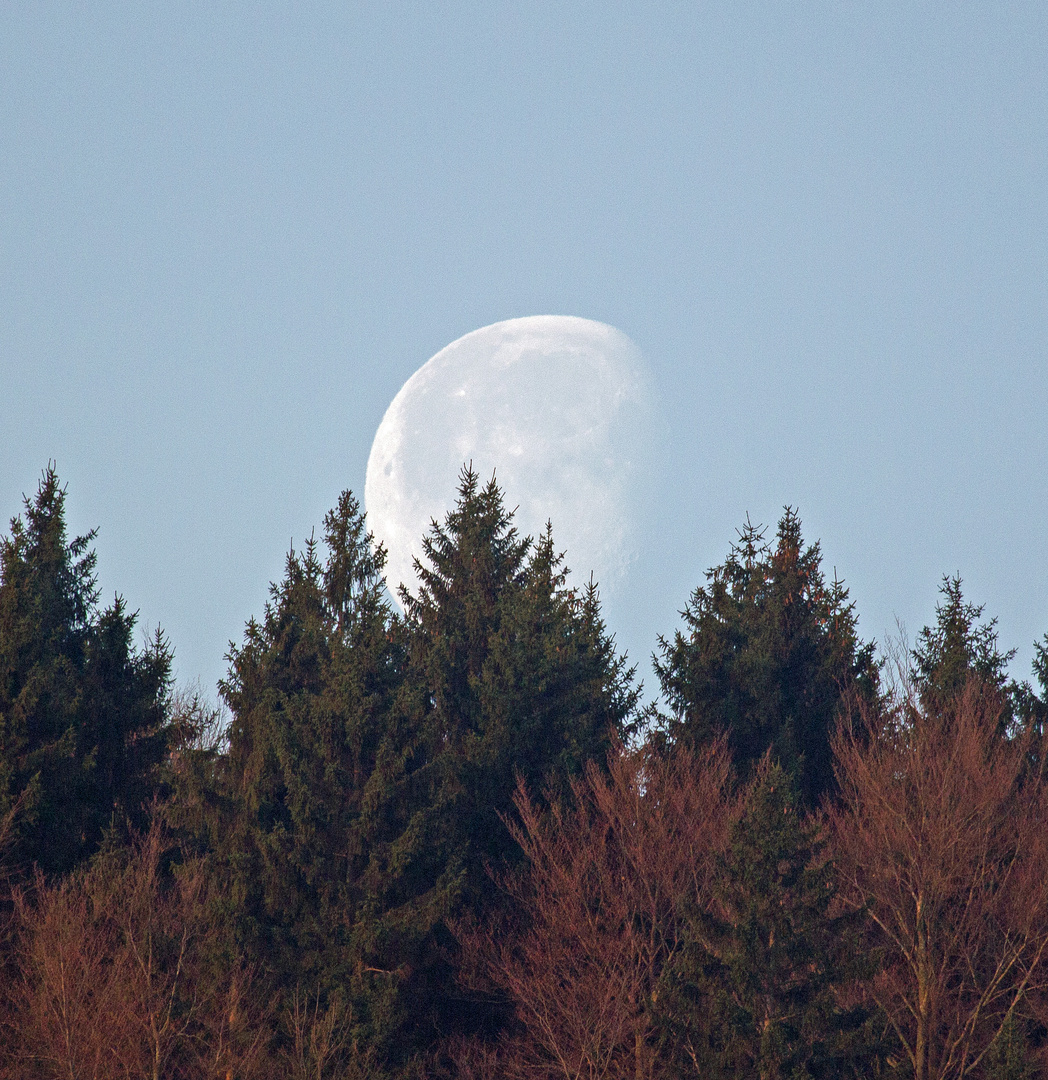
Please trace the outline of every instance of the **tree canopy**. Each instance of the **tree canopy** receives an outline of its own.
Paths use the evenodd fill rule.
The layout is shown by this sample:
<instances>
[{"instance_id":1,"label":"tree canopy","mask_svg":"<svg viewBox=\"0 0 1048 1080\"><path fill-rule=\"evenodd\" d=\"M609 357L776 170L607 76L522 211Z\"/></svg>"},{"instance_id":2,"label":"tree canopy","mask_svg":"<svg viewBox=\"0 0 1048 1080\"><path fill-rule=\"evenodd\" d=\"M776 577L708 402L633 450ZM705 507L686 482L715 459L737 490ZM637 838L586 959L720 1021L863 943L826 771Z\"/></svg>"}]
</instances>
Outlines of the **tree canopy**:
<instances>
[{"instance_id":1,"label":"tree canopy","mask_svg":"<svg viewBox=\"0 0 1048 1080\"><path fill-rule=\"evenodd\" d=\"M764 530L747 521L724 563L707 571L707 584L695 589L683 613L684 625L670 640L660 637L655 669L672 712L665 729L671 740L698 745L725 734L738 769L745 778L769 750L794 775L802 800L811 807L834 785L830 741L839 709L850 693L872 701L878 694L879 674L873 644L859 640L853 603L840 579L827 583L822 571L820 544L805 545L797 512L787 507L779 522L774 545L766 542Z\"/></svg>"},{"instance_id":2,"label":"tree canopy","mask_svg":"<svg viewBox=\"0 0 1048 1080\"><path fill-rule=\"evenodd\" d=\"M0 1079L142 1075L251 1080L593 1079L903 1077L969 1080L1040 1075L1048 1058L1048 637L1035 645L1033 684L1011 680L995 622L964 597L960 577L945 577L934 619L895 660L885 691L874 646L859 639L854 604L788 507L771 539L750 522L687 603L678 632L659 641L655 665L668 716L641 705L637 676L604 624L597 585L574 585L549 523L539 537L520 536L499 484L464 468L452 509L423 536L416 586L393 601L383 579L385 555L348 490L324 518L322 536L290 551L263 612L230 648L220 707L195 690L171 687L172 653L161 633L136 646L136 616L120 597L100 605L92 534L67 538L64 490L50 467L0 546Z\"/></svg>"},{"instance_id":3,"label":"tree canopy","mask_svg":"<svg viewBox=\"0 0 1048 1080\"><path fill-rule=\"evenodd\" d=\"M549 530L538 542L518 537L494 479L484 486L466 469L455 508L427 535L417 595L403 594L404 619L394 614L384 594L382 550L374 548L357 501L347 491L325 523L326 560L312 540L301 554L291 553L261 623L249 622L243 645L233 648L223 694L232 714L224 787L229 819L220 843L237 910L237 934L283 985L346 995L353 1005L356 1036L404 1066L448 1026L496 1023L458 990L447 920L461 912L487 910L499 897L486 868L521 857L507 823L519 777L538 788L561 788L592 759L601 758L632 724L638 693L602 622L596 590L570 590Z\"/></svg>"},{"instance_id":4,"label":"tree canopy","mask_svg":"<svg viewBox=\"0 0 1048 1080\"><path fill-rule=\"evenodd\" d=\"M0 539L0 812L14 812L12 860L23 868L35 864L49 873L66 872L94 851L109 825L144 824L144 807L160 787L159 768L166 754L169 731L168 710L171 653L160 631L141 649L134 644L136 617L118 595L106 609L99 608L92 532L68 541L65 520L65 492L53 467L47 467L33 499L25 498L24 517L12 519L10 535Z\"/></svg>"}]
</instances>

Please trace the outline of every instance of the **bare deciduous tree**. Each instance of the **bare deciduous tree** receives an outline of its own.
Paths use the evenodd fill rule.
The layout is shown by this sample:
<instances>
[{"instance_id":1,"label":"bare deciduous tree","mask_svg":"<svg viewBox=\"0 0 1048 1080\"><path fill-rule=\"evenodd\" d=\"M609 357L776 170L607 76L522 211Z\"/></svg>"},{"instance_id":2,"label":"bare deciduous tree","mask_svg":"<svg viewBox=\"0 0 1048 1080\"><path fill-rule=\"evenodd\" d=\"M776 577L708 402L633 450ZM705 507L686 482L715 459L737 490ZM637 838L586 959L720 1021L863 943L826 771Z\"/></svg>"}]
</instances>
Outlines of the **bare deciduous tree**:
<instances>
[{"instance_id":1,"label":"bare deciduous tree","mask_svg":"<svg viewBox=\"0 0 1048 1080\"><path fill-rule=\"evenodd\" d=\"M375 1066L374 1054L360 1049L354 1042L352 1031L353 1023L352 1009L338 997L323 1002L317 992L311 997L299 988L293 995L283 1021L288 1037L287 1044L280 1053L281 1073L292 1080L363 1080L373 1074Z\"/></svg>"},{"instance_id":2,"label":"bare deciduous tree","mask_svg":"<svg viewBox=\"0 0 1048 1080\"><path fill-rule=\"evenodd\" d=\"M459 938L480 979L512 1000L519 1028L516 1036L506 1039L496 1060L488 1049L473 1047L459 1063L465 1075L495 1070L501 1075L644 1080L661 1074L650 1009L662 970L677 946L677 911L682 899L700 900L707 894L716 853L722 850L735 807L727 793L731 765L720 742L704 750L656 758L619 751L611 756L607 774L592 765L572 786L569 802L544 813L522 785L515 799L520 821L510 826L527 859L524 872L501 879L522 917L518 926L459 927Z\"/></svg>"},{"instance_id":3,"label":"bare deciduous tree","mask_svg":"<svg viewBox=\"0 0 1048 1080\"><path fill-rule=\"evenodd\" d=\"M1004 739L999 733L1000 699L973 679L959 695L941 707L923 707L912 689L904 686L896 707L883 719L865 713L856 729L845 725L835 743L841 803L831 811L838 862L851 903L867 906L874 942L884 950L884 969L870 991L886 1014L916 1080L959 1079L975 1073L992 1042L1026 998L1045 984L1048 943L1048 802L1044 784L1024 770L1025 744Z\"/></svg>"},{"instance_id":4,"label":"bare deciduous tree","mask_svg":"<svg viewBox=\"0 0 1048 1080\"><path fill-rule=\"evenodd\" d=\"M199 865L188 865L178 876L164 870L165 842L159 825L125 849L105 852L88 868L53 886L38 878L34 888L15 895L19 927L18 975L7 1002L9 1023L18 1029L9 1062L14 1075L83 1080L138 1077L156 1080L173 1075L203 1077L249 1076L261 1060L262 1032L245 1006L246 971L236 964L222 972L207 961L215 930L205 902L205 877Z\"/></svg>"}]
</instances>

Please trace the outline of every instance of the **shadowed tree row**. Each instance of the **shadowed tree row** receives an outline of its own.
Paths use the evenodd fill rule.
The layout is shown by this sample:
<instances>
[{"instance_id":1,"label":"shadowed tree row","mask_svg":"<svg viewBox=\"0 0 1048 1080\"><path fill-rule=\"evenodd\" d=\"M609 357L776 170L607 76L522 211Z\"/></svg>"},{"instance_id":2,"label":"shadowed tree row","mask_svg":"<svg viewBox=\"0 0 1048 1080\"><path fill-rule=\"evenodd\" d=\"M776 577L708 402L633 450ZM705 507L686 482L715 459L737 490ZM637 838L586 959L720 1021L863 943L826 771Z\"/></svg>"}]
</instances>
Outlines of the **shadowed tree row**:
<instances>
[{"instance_id":1,"label":"shadowed tree row","mask_svg":"<svg viewBox=\"0 0 1048 1080\"><path fill-rule=\"evenodd\" d=\"M993 622L964 598L959 578L946 578L934 624L886 660L858 637L855 610L841 581L824 581L819 544L805 544L798 515L787 508L772 540L750 523L686 605L680 630L658 642L655 669L665 710L642 705L638 681L603 624L596 588L572 588L550 529L536 539L518 536L497 485L464 470L455 507L426 535L418 589L394 609L383 584L384 552L373 544L357 501L347 491L324 521L323 538L291 553L263 614L231 649L221 708L170 684L170 651L161 634L140 648L124 601L99 608L90 536L66 539L63 490L51 468L0 546L0 827L5 885L1 942L3 1067L15 1077L663 1077L1026 1077L1040 1074L1048 1020L1048 808L1043 730L1048 713L1048 638L1036 648L1035 686L1009 680Z\"/></svg>"}]
</instances>

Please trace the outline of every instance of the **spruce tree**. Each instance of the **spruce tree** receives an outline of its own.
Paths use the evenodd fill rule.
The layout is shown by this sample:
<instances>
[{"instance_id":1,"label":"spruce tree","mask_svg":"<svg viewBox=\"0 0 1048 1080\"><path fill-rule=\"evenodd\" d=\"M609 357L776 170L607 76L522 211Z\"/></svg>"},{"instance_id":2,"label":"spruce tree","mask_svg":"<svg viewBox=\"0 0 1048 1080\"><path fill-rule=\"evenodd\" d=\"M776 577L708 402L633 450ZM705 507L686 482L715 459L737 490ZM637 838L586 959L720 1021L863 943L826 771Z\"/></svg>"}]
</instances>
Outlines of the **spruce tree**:
<instances>
[{"instance_id":1,"label":"spruce tree","mask_svg":"<svg viewBox=\"0 0 1048 1080\"><path fill-rule=\"evenodd\" d=\"M836 914L834 873L818 823L803 817L791 777L766 755L745 795L745 810L732 829L728 853L721 860L709 908L692 907L686 914L685 946L668 966L657 1003L664 1021L665 1038L676 1047L682 1073L699 1077L774 1080L863 1074L872 1049L864 1031L865 1012L841 1007L838 993L871 971L859 948L857 914Z\"/></svg>"},{"instance_id":2,"label":"spruce tree","mask_svg":"<svg viewBox=\"0 0 1048 1080\"><path fill-rule=\"evenodd\" d=\"M631 731L638 695L632 674L604 628L595 586L579 592L569 586L549 528L536 544L518 536L495 479L483 486L469 467L462 473L457 504L441 525L434 522L424 542L425 561L416 565L421 587L414 595L404 592L408 639L407 675L401 715L386 745L374 793L383 795L375 821L388 831L373 852L375 894L369 926L374 968L400 971L400 993L411 1018L404 1041L423 1048L443 1034L498 1028L502 1014L467 996L454 983L455 949L447 921L461 917L486 918L503 900L488 870L505 868L521 857L506 825L518 779L538 796L559 790L592 759L603 762L611 745Z\"/></svg>"},{"instance_id":3,"label":"spruce tree","mask_svg":"<svg viewBox=\"0 0 1048 1080\"><path fill-rule=\"evenodd\" d=\"M310 539L302 553L289 553L283 580L273 588L262 622L250 621L242 645L231 649L229 675L220 688L232 712L228 752L219 766L226 811L218 816L214 841L229 884L235 934L250 957L266 974L270 992L282 1011L304 995L350 1019L353 1045L381 1043L387 1020L373 986L361 976L361 949L356 939L358 915L366 899L370 836L368 793L402 674L401 626L389 607L382 576L384 550L374 547L356 498L346 491L325 521L326 559L322 561L318 545Z\"/></svg>"},{"instance_id":4,"label":"spruce tree","mask_svg":"<svg viewBox=\"0 0 1048 1080\"><path fill-rule=\"evenodd\" d=\"M655 668L672 712L664 731L670 740L698 746L725 732L740 776L747 778L769 748L781 764L795 774L803 803L811 807L834 785L830 741L837 714L849 692L874 701L878 693L879 674L872 645L858 639L853 604L839 579L827 584L822 573L820 544L804 545L798 514L786 507L773 546L766 542L762 529L747 522L724 564L707 571L707 584L695 590L683 613L685 627L669 641L660 636Z\"/></svg>"},{"instance_id":5,"label":"spruce tree","mask_svg":"<svg viewBox=\"0 0 1048 1080\"><path fill-rule=\"evenodd\" d=\"M1039 688L1039 694L1029 682L1024 681L1013 688L1016 717L1023 729L1043 735L1048 734L1048 633L1042 640L1034 643L1033 673Z\"/></svg>"},{"instance_id":6,"label":"spruce tree","mask_svg":"<svg viewBox=\"0 0 1048 1080\"><path fill-rule=\"evenodd\" d=\"M943 600L936 605L936 621L934 626L925 626L918 635L916 645L912 652L912 676L926 709L942 709L963 690L969 678L976 677L988 689L1005 697L1007 693L1007 666L1016 651L1000 652L996 618L981 622L984 606L965 602L960 576L944 576L940 590Z\"/></svg>"},{"instance_id":7,"label":"spruce tree","mask_svg":"<svg viewBox=\"0 0 1048 1080\"><path fill-rule=\"evenodd\" d=\"M494 480L484 487L466 470L456 506L425 540L418 594L404 594L405 620L394 617L383 594L381 549L374 550L357 503L347 492L325 523L326 559L312 541L300 555L292 551L261 622L249 622L242 645L233 648L222 693L233 714L228 751L217 763L211 833L216 862L228 880L233 933L267 975L274 1001L286 1004L302 991L345 1008L357 1052L369 1055L373 1074L408 1075L445 1033L499 1025L499 1009L486 1011L457 988L451 918L487 914L501 897L486 869L520 857L502 816L511 813L518 776L538 793L555 790L629 731L639 694L602 623L596 589L571 590L549 532L536 543L518 537Z\"/></svg>"},{"instance_id":8,"label":"spruce tree","mask_svg":"<svg viewBox=\"0 0 1048 1080\"><path fill-rule=\"evenodd\" d=\"M34 500L24 499L25 516L12 519L10 535L0 539L0 813L15 809L14 846L8 857L24 868L34 863L49 874L66 872L94 851L107 827L145 824L146 806L160 786L159 768L167 752L170 651L159 630L150 645L139 651L133 641L136 619L119 596L106 609L99 610L95 571L96 557L91 545L95 531L67 542L64 507L66 495L52 466L45 471Z\"/></svg>"},{"instance_id":9,"label":"spruce tree","mask_svg":"<svg viewBox=\"0 0 1048 1080\"><path fill-rule=\"evenodd\" d=\"M1024 1024L1012 1013L1007 1019L1000 1032L989 1048L983 1063L983 1074L987 1080L1032 1080L1037 1073L1034 1056L1031 1052L1030 1044Z\"/></svg>"}]
</instances>

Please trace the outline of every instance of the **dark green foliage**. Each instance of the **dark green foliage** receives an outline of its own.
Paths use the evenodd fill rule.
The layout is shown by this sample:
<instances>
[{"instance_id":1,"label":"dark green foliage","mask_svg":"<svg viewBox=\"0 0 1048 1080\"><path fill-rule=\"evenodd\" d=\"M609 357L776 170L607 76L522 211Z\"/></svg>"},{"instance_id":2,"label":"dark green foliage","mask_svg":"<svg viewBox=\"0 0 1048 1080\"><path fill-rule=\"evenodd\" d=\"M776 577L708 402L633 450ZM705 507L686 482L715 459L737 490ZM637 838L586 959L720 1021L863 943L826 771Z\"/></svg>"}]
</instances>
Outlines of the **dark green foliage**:
<instances>
[{"instance_id":1,"label":"dark green foliage","mask_svg":"<svg viewBox=\"0 0 1048 1080\"><path fill-rule=\"evenodd\" d=\"M98 608L92 533L67 542L64 514L65 491L49 466L33 500L25 499L25 517L12 520L10 536L0 539L0 813L17 805L12 860L24 866L35 862L48 874L67 872L95 849L109 824L144 826L147 804L157 792L169 734L167 714L171 654L159 631L150 646L139 652L132 641L136 619L119 596L104 611Z\"/></svg>"},{"instance_id":2,"label":"dark green foliage","mask_svg":"<svg viewBox=\"0 0 1048 1080\"><path fill-rule=\"evenodd\" d=\"M803 802L811 807L834 785L830 739L839 709L848 694L855 691L871 702L877 698L879 677L873 646L858 639L854 607L839 579L827 585L822 574L819 543L805 546L797 514L788 507L779 523L774 548L765 542L763 531L747 522L725 563L708 571L708 584L695 590L683 614L685 625L670 641L660 638L656 670L673 714L665 730L671 739L699 745L725 732L740 775L747 777L768 749L795 775Z\"/></svg>"},{"instance_id":3,"label":"dark green foliage","mask_svg":"<svg viewBox=\"0 0 1048 1080\"><path fill-rule=\"evenodd\" d=\"M1012 695L1014 703L1015 719L1023 729L1035 732L1043 736L1048 734L1048 633L1041 642L1034 642L1033 672L1039 688L1039 693L1027 682L1012 684Z\"/></svg>"},{"instance_id":4,"label":"dark green foliage","mask_svg":"<svg viewBox=\"0 0 1048 1080\"><path fill-rule=\"evenodd\" d=\"M744 813L732 830L728 854L721 862L710 907L689 910L684 950L668 967L660 1002L669 1039L677 1046L683 1072L693 1076L775 1079L861 1075L871 1056L862 1010L841 1008L837 994L871 971L860 957L857 914L835 914L835 877L818 824L802 818L791 779L782 768L765 757L746 796Z\"/></svg>"},{"instance_id":5,"label":"dark green foliage","mask_svg":"<svg viewBox=\"0 0 1048 1080\"><path fill-rule=\"evenodd\" d=\"M380 767L383 780L382 820L395 830L373 852L381 886L371 925L378 967L392 968L409 961L412 975L401 984L413 1003L416 1033L430 1028L430 1036L499 1022L454 987L452 939L445 929L447 918L468 912L482 918L500 898L486 867L502 867L520 856L505 824L519 776L535 791L562 789L589 759L603 760L613 740L627 734L638 699L632 676L604 629L595 588L580 594L568 588L548 530L537 544L519 538L494 479L482 488L475 473L463 471L456 508L426 537L417 596L405 595L410 653L400 726Z\"/></svg>"},{"instance_id":6,"label":"dark green foliage","mask_svg":"<svg viewBox=\"0 0 1048 1080\"><path fill-rule=\"evenodd\" d=\"M515 793L523 780L541 822L587 766L599 778L610 748L636 734L639 690L602 621L596 588L571 589L549 526L538 540L518 536L498 485L464 469L455 507L425 538L417 594L403 593L404 618L394 615L360 506L348 491L324 521L324 542L290 554L260 622L250 621L220 689L233 717L228 729L198 695L169 693L170 652L162 636L136 650L134 616L120 599L99 608L92 538L66 536L63 490L51 468L0 546L0 855L21 870L42 866L35 900L0 894L0 955L12 994L0 994L0 1030L20 1043L29 1002L55 999L54 956L80 956L79 987L98 1006L68 1043L111 1048L149 1027L139 1014L141 975L175 981L154 1000L179 1012L185 1061L221 1043L227 1063L199 1058L208 1075L335 1075L397 1080L435 1075L451 1061L511 1060L520 1018L492 986L467 980L465 968L478 962L450 929L527 927L534 896L509 889L524 857L513 831ZM857 1001L869 1000L876 959L861 953L858 910L845 915L814 808L833 788L830 736L841 707L855 703L872 728L883 706L873 646L858 640L853 606L840 580L824 581L819 544L805 545L796 513L787 508L772 544L748 522L726 560L690 598L681 631L661 642L656 668L673 715L653 735L647 760L724 737L741 776L715 847L743 805L711 887L705 870L643 921L635 904L616 914L613 924L673 941L622 1000L645 1022L629 1036L638 1063L663 1053L673 1075L762 1080L878 1075L889 1066ZM913 714L947 704L975 678L1004 734L1044 733L1048 719L1048 636L1035 646L1034 687L1008 681L994 621L965 600L957 577L944 579L935 625L922 630L902 681L922 696ZM980 1077L1025 1080L1044 1033L1029 1017L1011 1021L977 1067ZM16 918L51 935L32 956L11 948ZM1044 781L1044 742L1023 743L1026 791ZM603 887L617 888L617 872L590 895L581 875L580 918L605 917ZM657 799L650 812L673 817L664 834L695 818L682 801ZM564 991L563 965L550 963L539 996ZM560 1004L562 1018L593 1007L572 988ZM111 999L95 990L126 981ZM878 850L872 842L859 855L864 866Z\"/></svg>"},{"instance_id":7,"label":"dark green foliage","mask_svg":"<svg viewBox=\"0 0 1048 1080\"><path fill-rule=\"evenodd\" d=\"M580 773L587 760L604 758L613 741L628 735L638 697L632 675L604 630L595 585L580 593L566 587L562 559L554 551L551 529L535 544L518 542L494 479L481 490L473 473L463 475L458 505L445 530L434 529L425 547L430 566L421 568L422 589L407 607L412 630L411 672L420 678L431 703L425 711L427 735L447 793L467 799L470 812L462 818L455 844L469 847L473 887L489 881L479 862L515 851L498 817L510 811L518 777L532 790L566 790L566 779ZM502 549L508 558L491 558Z\"/></svg>"},{"instance_id":8,"label":"dark green foliage","mask_svg":"<svg viewBox=\"0 0 1048 1080\"><path fill-rule=\"evenodd\" d=\"M638 695L601 622L595 588L580 596L568 588L548 532L537 545L517 537L494 480L483 489L467 470L456 507L426 540L419 595L405 596L406 622L394 617L384 599L381 552L373 552L358 505L347 492L325 522L326 562L311 541L302 555L292 553L261 623L249 623L243 645L230 651L230 673L221 690L233 714L227 754L203 763L215 777L215 792L198 792L219 864L228 878L230 910L236 938L267 971L275 995L291 1004L303 992L350 1008L354 1046L374 1053L392 1072L405 1074L440 1035L475 1023L474 1006L457 990L447 918L465 912L484 913L498 894L485 868L519 856L501 815L510 813L518 774L535 787L560 787L592 757L603 758L614 739L627 733Z\"/></svg>"},{"instance_id":9,"label":"dark green foliage","mask_svg":"<svg viewBox=\"0 0 1048 1080\"><path fill-rule=\"evenodd\" d=\"M447 836L453 849L461 850L469 890L487 890L491 880L482 867L487 860L503 858L512 847L499 816L509 812L518 776L533 790L566 789L566 780L591 759L604 759L613 739L626 736L637 699L631 676L604 630L594 586L581 595L565 586L565 573L548 530L537 544L518 540L494 480L481 489L474 473L465 473L458 503L443 529L435 528L424 545L429 566L420 567L421 589L406 605L411 632L410 672L437 791L434 802L455 810L445 815L457 834Z\"/></svg>"},{"instance_id":10,"label":"dark green foliage","mask_svg":"<svg viewBox=\"0 0 1048 1080\"><path fill-rule=\"evenodd\" d=\"M402 674L401 628L388 607L381 575L385 552L373 549L357 501L347 491L325 521L326 562L322 563L315 542L309 541L303 554L289 553L283 582L274 586L263 622L249 622L243 645L230 651L230 675L220 688L233 714L227 754L218 771L226 803L215 842L227 875L237 936L250 957L266 971L277 999L288 1005L302 992L325 1003L352 998L355 1040L379 1041L384 1020L362 972L362 947L357 938L357 918L369 895L366 875L375 825L368 815L369 788Z\"/></svg>"},{"instance_id":11,"label":"dark green foliage","mask_svg":"<svg viewBox=\"0 0 1048 1080\"><path fill-rule=\"evenodd\" d=\"M990 1047L983 1062L982 1075L987 1080L1031 1080L1035 1075L1035 1067L1022 1024L1013 1012Z\"/></svg>"},{"instance_id":12,"label":"dark green foliage","mask_svg":"<svg viewBox=\"0 0 1048 1080\"><path fill-rule=\"evenodd\" d=\"M945 576L939 591L944 599L936 605L936 624L921 630L912 654L913 664L912 675L926 709L942 708L962 691L970 677L975 676L988 688L1004 695L1007 681L1007 667L1016 650L1003 653L998 649L997 618L980 623L984 607L964 601L961 578Z\"/></svg>"}]
</instances>

